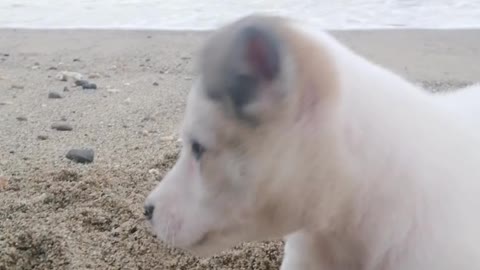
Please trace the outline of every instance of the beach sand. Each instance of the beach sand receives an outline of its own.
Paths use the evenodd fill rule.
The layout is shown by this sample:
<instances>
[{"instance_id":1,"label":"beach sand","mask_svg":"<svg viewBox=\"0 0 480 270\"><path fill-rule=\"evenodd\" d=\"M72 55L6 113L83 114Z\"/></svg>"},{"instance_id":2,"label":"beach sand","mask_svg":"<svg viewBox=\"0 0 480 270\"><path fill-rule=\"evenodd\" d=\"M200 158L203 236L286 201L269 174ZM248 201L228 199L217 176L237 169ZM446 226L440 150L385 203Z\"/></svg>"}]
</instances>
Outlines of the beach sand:
<instances>
[{"instance_id":1,"label":"beach sand","mask_svg":"<svg viewBox=\"0 0 480 270\"><path fill-rule=\"evenodd\" d=\"M243 244L211 258L199 259L169 248L156 241L149 232L142 215L142 205L145 197L175 161L179 148L178 131L184 111L185 99L196 73L194 66L196 52L209 32L42 30L0 30L0 269L278 269L283 254L281 241ZM432 90L444 90L464 86L480 80L480 30L427 31L423 30L344 31L332 33L350 47L370 59L391 69L412 81L420 83ZM62 81L55 77L62 71L78 72L97 86L97 90L84 90L74 84L73 80ZM95 152L94 162L85 164L76 163L66 158L66 153L73 148L92 148ZM52 130L52 124L69 124L71 131ZM49 98L49 92L55 92L62 98Z\"/></svg>"}]
</instances>

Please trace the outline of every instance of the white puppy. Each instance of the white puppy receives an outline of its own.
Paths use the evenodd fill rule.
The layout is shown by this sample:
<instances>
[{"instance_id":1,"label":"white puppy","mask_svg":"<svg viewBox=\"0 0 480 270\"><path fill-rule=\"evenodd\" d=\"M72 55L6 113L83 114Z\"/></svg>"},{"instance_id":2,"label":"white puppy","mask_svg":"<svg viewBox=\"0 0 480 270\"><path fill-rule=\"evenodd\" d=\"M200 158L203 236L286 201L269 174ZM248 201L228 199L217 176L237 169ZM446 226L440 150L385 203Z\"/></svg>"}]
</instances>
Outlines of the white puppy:
<instances>
[{"instance_id":1,"label":"white puppy","mask_svg":"<svg viewBox=\"0 0 480 270\"><path fill-rule=\"evenodd\" d=\"M458 115L460 120L465 120L467 125L472 125L478 129L480 129L480 108L479 104L480 100L480 84L465 87L444 93L438 93L437 95L446 97L444 98L439 98L438 101L447 109L451 112Z\"/></svg>"},{"instance_id":2,"label":"white puppy","mask_svg":"<svg viewBox=\"0 0 480 270\"><path fill-rule=\"evenodd\" d=\"M177 163L145 200L145 213L159 239L175 247L182 248L200 256L209 256L242 242L276 239L286 236L285 258L281 270L336 269L380 270L427 270L480 269L480 129L468 121L459 121L462 109L451 105L450 97L435 97L387 70L366 60L340 44L326 33L317 33L286 19L257 15L252 15L234 22L215 32L208 40L200 55L199 66L200 75L188 98L182 133L184 145Z\"/></svg>"}]
</instances>

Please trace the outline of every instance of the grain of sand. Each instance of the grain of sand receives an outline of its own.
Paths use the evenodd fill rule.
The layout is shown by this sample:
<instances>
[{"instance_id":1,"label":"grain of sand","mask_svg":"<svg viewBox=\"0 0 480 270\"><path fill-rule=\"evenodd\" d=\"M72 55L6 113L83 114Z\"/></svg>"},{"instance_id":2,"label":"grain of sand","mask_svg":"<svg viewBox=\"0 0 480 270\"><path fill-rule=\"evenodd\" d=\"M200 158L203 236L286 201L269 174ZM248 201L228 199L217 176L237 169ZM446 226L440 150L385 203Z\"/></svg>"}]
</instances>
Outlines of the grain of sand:
<instances>
[{"instance_id":1,"label":"grain of sand","mask_svg":"<svg viewBox=\"0 0 480 270\"><path fill-rule=\"evenodd\" d=\"M195 75L194 62L196 52L208 33L137 31L90 31L0 30L0 269L278 269L283 254L281 241L241 244L212 258L200 259L167 247L156 241L149 232L142 216L142 204L145 197L176 160L179 146L176 140L185 105L185 99ZM414 81L419 82L435 90L443 90L468 84L480 80L479 50L480 46L480 34L477 30L456 31L366 31L333 33L340 39L359 52ZM98 86L98 90L84 90L74 85L73 81L60 81L54 77L63 70L81 73ZM70 148L91 148L95 150L95 162L88 164L78 164L64 158ZM52 130L51 125L59 122L67 123L73 127L71 131ZM50 91L61 92L61 99L47 99Z\"/></svg>"}]
</instances>

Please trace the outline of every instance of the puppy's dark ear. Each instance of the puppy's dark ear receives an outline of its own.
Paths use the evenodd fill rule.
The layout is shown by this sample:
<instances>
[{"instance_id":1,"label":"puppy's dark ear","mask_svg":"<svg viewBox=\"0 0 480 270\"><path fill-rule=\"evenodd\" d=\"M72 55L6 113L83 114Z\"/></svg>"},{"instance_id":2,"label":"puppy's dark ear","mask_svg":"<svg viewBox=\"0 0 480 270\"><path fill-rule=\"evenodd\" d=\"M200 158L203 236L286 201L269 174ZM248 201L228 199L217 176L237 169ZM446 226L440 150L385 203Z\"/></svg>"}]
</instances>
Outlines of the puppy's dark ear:
<instances>
[{"instance_id":1,"label":"puppy's dark ear","mask_svg":"<svg viewBox=\"0 0 480 270\"><path fill-rule=\"evenodd\" d=\"M252 72L252 75L259 79L270 81L274 80L279 73L280 67L280 57L278 40L277 42L272 33L257 27L250 26L245 28L241 34L241 39L243 39L244 59Z\"/></svg>"},{"instance_id":2,"label":"puppy's dark ear","mask_svg":"<svg viewBox=\"0 0 480 270\"><path fill-rule=\"evenodd\" d=\"M241 110L244 106L253 101L266 85L276 79L280 72L280 55L278 42L274 39L273 34L259 27L253 26L249 26L240 31L232 48L234 50L231 54L233 57L232 62L228 64L227 83L225 90L227 91L236 109Z\"/></svg>"},{"instance_id":3,"label":"puppy's dark ear","mask_svg":"<svg viewBox=\"0 0 480 270\"><path fill-rule=\"evenodd\" d=\"M255 109L251 105L262 95L268 95L267 91L276 91L271 86L281 75L283 47L278 34L275 30L275 26L267 19L255 17L251 17L219 30L208 42L202 58L202 72L205 88L209 97L223 104L228 111L234 113L237 117L251 120L256 118L258 111L263 109Z\"/></svg>"}]
</instances>

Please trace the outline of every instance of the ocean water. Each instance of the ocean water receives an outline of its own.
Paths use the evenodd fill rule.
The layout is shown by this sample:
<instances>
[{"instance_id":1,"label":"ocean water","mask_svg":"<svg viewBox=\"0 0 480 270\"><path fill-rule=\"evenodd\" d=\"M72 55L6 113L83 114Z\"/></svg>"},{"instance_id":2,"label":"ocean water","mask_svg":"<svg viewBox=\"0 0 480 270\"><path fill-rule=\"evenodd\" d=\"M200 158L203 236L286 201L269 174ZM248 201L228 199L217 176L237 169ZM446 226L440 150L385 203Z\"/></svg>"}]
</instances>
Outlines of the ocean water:
<instances>
[{"instance_id":1,"label":"ocean water","mask_svg":"<svg viewBox=\"0 0 480 270\"><path fill-rule=\"evenodd\" d=\"M459 28L480 28L480 0L315 0L195 0L31 0L0 0L0 27L5 28L88 28L143 29L200 30L212 29L237 18L255 12L282 15L309 21L320 27L328 29L417 28L436 29Z\"/></svg>"}]
</instances>

